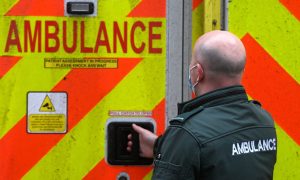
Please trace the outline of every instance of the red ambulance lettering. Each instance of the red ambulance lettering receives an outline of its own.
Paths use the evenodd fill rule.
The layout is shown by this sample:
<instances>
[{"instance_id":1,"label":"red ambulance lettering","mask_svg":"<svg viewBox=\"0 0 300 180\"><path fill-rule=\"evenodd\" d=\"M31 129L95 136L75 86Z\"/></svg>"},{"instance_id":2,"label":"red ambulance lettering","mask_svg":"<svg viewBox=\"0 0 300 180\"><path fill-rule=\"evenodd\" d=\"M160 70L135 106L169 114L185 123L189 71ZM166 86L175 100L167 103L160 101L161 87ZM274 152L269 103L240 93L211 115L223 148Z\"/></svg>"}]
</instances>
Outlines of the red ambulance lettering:
<instances>
[{"instance_id":1,"label":"red ambulance lettering","mask_svg":"<svg viewBox=\"0 0 300 180\"><path fill-rule=\"evenodd\" d=\"M81 41L81 52L84 53L91 53L93 52L93 48L91 47L86 47L85 44L85 22L83 21L81 21L80 30L81 28L81 37L80 35L81 39L80 37Z\"/></svg>"},{"instance_id":2,"label":"red ambulance lettering","mask_svg":"<svg viewBox=\"0 0 300 180\"><path fill-rule=\"evenodd\" d=\"M106 26L104 22L105 21L101 21L99 27L98 33L96 41L95 48L94 52L97 53L98 51L99 46L105 46L107 50L107 53L110 53L111 51L109 43L107 31ZM102 39L102 34L104 37L104 39Z\"/></svg>"},{"instance_id":3,"label":"red ambulance lettering","mask_svg":"<svg viewBox=\"0 0 300 180\"><path fill-rule=\"evenodd\" d=\"M45 24L45 51L48 52L57 52L60 46L60 42L58 36L59 30L58 23L55 21L46 21ZM50 39L52 43L51 44L53 44L51 47L50 43ZM53 32L50 31L52 30Z\"/></svg>"},{"instance_id":4,"label":"red ambulance lettering","mask_svg":"<svg viewBox=\"0 0 300 180\"><path fill-rule=\"evenodd\" d=\"M10 46L16 46L18 50L18 52L22 52L19 36L18 31L17 25L15 20L12 20L10 24L10 26L7 39L5 48L5 52L9 52Z\"/></svg>"},{"instance_id":5,"label":"red ambulance lettering","mask_svg":"<svg viewBox=\"0 0 300 180\"><path fill-rule=\"evenodd\" d=\"M154 53L159 54L157 53L162 53L162 48L154 48L153 45L153 40L161 40L161 35L159 34L154 34L153 29L155 28L162 27L162 22L150 22L149 25L149 37L148 35L149 39L149 53Z\"/></svg>"},{"instance_id":6,"label":"red ambulance lettering","mask_svg":"<svg viewBox=\"0 0 300 180\"><path fill-rule=\"evenodd\" d=\"M123 52L123 53L127 53L127 46L128 36L127 38L128 30L128 23L126 22L124 22L123 28L124 30L122 34L118 23L116 22L114 22L113 25L114 30L113 37L113 52L116 53L117 51L117 40L118 40L122 48Z\"/></svg>"},{"instance_id":7,"label":"red ambulance lettering","mask_svg":"<svg viewBox=\"0 0 300 180\"><path fill-rule=\"evenodd\" d=\"M24 52L28 52L28 44L29 42L30 50L31 52L35 52L36 44L37 46L38 52L41 52L42 48L41 43L42 38L41 25L41 21L36 21L34 30L33 35L31 29L30 21L26 20L25 19L24 26Z\"/></svg>"},{"instance_id":8,"label":"red ambulance lettering","mask_svg":"<svg viewBox=\"0 0 300 180\"><path fill-rule=\"evenodd\" d=\"M85 21L74 21L69 23L66 21L56 22L58 21L40 21L42 20L33 21L25 20L23 24L24 31L19 31L16 20L12 20L10 24L4 52L9 52L11 49L16 50L20 53L25 52L38 52L53 53L62 50L67 53L74 53L78 51L81 53L126 53L130 50L137 54L145 53L156 54L162 53L162 49L159 42L162 40L161 29L163 23L158 21L149 21L147 24L141 21L137 21L132 23L125 21L121 23L117 21L114 21L110 24L104 21L100 21L98 26L94 25L89 27L85 26ZM97 33L89 34L96 31L90 31L88 30L96 27L98 29ZM24 41L20 41L20 37L24 37ZM109 31L106 29L112 29L113 31ZM24 48L22 52L22 47Z\"/></svg>"},{"instance_id":9,"label":"red ambulance lettering","mask_svg":"<svg viewBox=\"0 0 300 180\"><path fill-rule=\"evenodd\" d=\"M145 25L140 21L138 21L134 23L131 30L131 37L130 35L131 40L131 44L132 48L135 53L139 54L143 52L145 48L145 44L143 41L140 46L141 47L137 47L135 43L135 32L138 27L140 27L138 28L142 30L140 31L145 31Z\"/></svg>"},{"instance_id":10,"label":"red ambulance lettering","mask_svg":"<svg viewBox=\"0 0 300 180\"><path fill-rule=\"evenodd\" d=\"M69 36L67 35L71 32L69 31L67 31L67 22L65 21L63 21L63 46L64 50L68 53L72 53L76 50L77 46L77 33L78 29L77 25L77 21L73 21L73 32L72 45L70 46L68 46L68 40Z\"/></svg>"}]
</instances>

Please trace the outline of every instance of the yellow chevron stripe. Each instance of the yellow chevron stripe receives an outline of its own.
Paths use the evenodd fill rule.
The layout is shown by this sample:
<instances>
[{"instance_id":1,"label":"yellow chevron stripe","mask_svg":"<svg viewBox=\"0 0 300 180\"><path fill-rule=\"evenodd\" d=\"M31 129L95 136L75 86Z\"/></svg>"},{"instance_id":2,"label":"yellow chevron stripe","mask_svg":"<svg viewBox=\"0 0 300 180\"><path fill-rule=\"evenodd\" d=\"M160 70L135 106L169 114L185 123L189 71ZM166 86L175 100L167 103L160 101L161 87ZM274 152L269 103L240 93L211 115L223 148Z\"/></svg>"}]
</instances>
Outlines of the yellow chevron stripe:
<instances>
[{"instance_id":1,"label":"yellow chevron stripe","mask_svg":"<svg viewBox=\"0 0 300 180\"><path fill-rule=\"evenodd\" d=\"M300 60L299 58L300 46L300 22L277 0L244 0L242 1L231 1L229 8L230 13L229 16L229 27L230 31L236 34L240 37L242 37L248 32L261 44L267 52L271 54L284 69L296 80L300 82L299 64Z\"/></svg>"},{"instance_id":2,"label":"yellow chevron stripe","mask_svg":"<svg viewBox=\"0 0 300 180\"><path fill-rule=\"evenodd\" d=\"M278 141L277 156L277 162L275 166L274 175L274 180L291 179L300 179L300 172L299 174L300 166L300 155L299 157L300 151L300 146L295 143L279 126L276 126L277 136Z\"/></svg>"},{"instance_id":3,"label":"yellow chevron stripe","mask_svg":"<svg viewBox=\"0 0 300 180\"><path fill-rule=\"evenodd\" d=\"M20 60L18 64L3 77L0 82L0 87L1 91L0 96L0 140L26 113L26 95L28 91L49 91L54 85L58 83L63 76L65 76L68 70L45 70L44 65L42 60L30 57L25 57Z\"/></svg>"},{"instance_id":4,"label":"yellow chevron stripe","mask_svg":"<svg viewBox=\"0 0 300 180\"><path fill-rule=\"evenodd\" d=\"M204 17L205 15L204 24L204 32L208 32L214 30L220 29L221 27L221 1L219 0L204 0ZM213 21L216 21L216 24L213 24Z\"/></svg>"},{"instance_id":5,"label":"yellow chevron stripe","mask_svg":"<svg viewBox=\"0 0 300 180\"><path fill-rule=\"evenodd\" d=\"M3 0L1 1L0 12L0 16L5 15L16 3L20 0Z\"/></svg>"},{"instance_id":6,"label":"yellow chevron stripe","mask_svg":"<svg viewBox=\"0 0 300 180\"><path fill-rule=\"evenodd\" d=\"M98 15L101 17L107 17L109 14L112 15L110 18L121 17L126 17L139 3L143 0L127 0L123 1L115 0L107 0L105 1L98 1L98 11L99 9ZM116 7L117 4L117 9Z\"/></svg>"},{"instance_id":7,"label":"yellow chevron stripe","mask_svg":"<svg viewBox=\"0 0 300 180\"><path fill-rule=\"evenodd\" d=\"M146 58L128 75L100 102L83 118L75 128L70 131L50 152L23 177L25 179L56 179L68 177L70 179L79 179L86 175L98 162L104 158L105 122L109 118L108 113L109 110L151 110L165 97L165 58L155 59L157 58ZM45 171L47 175L45 178Z\"/></svg>"},{"instance_id":8,"label":"yellow chevron stripe","mask_svg":"<svg viewBox=\"0 0 300 180\"><path fill-rule=\"evenodd\" d=\"M204 3L201 3L192 13L192 43L193 47L196 41L204 32Z\"/></svg>"},{"instance_id":9,"label":"yellow chevron stripe","mask_svg":"<svg viewBox=\"0 0 300 180\"><path fill-rule=\"evenodd\" d=\"M151 180L153 172L153 170L149 172L143 179L144 180Z\"/></svg>"}]
</instances>

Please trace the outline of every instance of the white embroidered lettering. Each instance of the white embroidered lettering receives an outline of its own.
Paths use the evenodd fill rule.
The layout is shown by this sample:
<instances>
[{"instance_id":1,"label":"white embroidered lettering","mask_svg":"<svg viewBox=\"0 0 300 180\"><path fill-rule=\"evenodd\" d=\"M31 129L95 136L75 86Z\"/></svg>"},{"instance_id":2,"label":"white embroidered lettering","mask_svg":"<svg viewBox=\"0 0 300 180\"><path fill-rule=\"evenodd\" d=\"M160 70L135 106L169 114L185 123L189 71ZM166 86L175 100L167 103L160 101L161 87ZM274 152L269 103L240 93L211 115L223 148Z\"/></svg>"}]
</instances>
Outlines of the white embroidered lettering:
<instances>
[{"instance_id":1,"label":"white embroidered lettering","mask_svg":"<svg viewBox=\"0 0 300 180\"><path fill-rule=\"evenodd\" d=\"M275 151L276 149L276 139L274 138L270 139L258 140L246 141L237 143L233 143L232 146L232 156L244 154L260 152L265 151Z\"/></svg>"}]
</instances>

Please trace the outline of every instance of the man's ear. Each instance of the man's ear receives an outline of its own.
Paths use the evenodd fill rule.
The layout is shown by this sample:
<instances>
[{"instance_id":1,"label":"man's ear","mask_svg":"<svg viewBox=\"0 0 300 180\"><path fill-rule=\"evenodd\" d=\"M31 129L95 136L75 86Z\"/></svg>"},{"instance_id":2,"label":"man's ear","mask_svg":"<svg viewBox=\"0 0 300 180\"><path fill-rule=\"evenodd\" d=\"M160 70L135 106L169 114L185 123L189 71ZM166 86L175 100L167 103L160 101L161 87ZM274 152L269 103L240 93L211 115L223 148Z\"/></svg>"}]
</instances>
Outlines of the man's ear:
<instances>
[{"instance_id":1,"label":"man's ear","mask_svg":"<svg viewBox=\"0 0 300 180\"><path fill-rule=\"evenodd\" d=\"M197 66L198 73L199 77L198 75L199 78L199 81L203 80L204 76L204 71L202 65L198 63Z\"/></svg>"}]
</instances>

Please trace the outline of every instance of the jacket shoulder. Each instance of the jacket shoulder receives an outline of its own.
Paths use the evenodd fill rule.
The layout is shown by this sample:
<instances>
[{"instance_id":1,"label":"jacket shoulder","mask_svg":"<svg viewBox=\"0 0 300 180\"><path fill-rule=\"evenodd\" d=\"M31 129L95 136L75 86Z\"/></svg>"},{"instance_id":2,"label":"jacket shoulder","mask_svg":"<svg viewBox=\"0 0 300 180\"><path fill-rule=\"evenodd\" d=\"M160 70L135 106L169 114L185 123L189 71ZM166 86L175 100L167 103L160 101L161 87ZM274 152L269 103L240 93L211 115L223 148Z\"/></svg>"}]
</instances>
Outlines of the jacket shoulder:
<instances>
[{"instance_id":1,"label":"jacket shoulder","mask_svg":"<svg viewBox=\"0 0 300 180\"><path fill-rule=\"evenodd\" d=\"M199 106L199 107L189 112L184 113L179 115L175 117L170 120L170 125L184 125L187 120L188 120L195 115L201 112L204 108L203 106Z\"/></svg>"}]
</instances>

